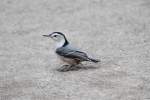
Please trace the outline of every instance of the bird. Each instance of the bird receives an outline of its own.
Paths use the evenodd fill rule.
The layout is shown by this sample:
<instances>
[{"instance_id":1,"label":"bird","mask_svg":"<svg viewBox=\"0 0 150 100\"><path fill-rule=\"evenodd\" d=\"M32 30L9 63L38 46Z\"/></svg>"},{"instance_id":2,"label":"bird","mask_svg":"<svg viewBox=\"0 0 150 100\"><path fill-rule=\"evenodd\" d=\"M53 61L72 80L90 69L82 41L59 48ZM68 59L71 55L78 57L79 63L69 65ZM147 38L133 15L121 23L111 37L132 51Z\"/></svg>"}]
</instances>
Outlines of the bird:
<instances>
[{"instance_id":1,"label":"bird","mask_svg":"<svg viewBox=\"0 0 150 100\"><path fill-rule=\"evenodd\" d=\"M55 52L58 56L63 62L67 63L67 65L63 65L63 66L60 71L68 71L78 65L82 63L80 62L87 61L95 63L97 63L101 61L97 59L94 59L90 57L84 52L81 51L76 48L73 48L70 43L67 39L65 35L61 32L53 32L47 35L43 35L44 37L48 37L55 41L56 43L56 47Z\"/></svg>"}]
</instances>

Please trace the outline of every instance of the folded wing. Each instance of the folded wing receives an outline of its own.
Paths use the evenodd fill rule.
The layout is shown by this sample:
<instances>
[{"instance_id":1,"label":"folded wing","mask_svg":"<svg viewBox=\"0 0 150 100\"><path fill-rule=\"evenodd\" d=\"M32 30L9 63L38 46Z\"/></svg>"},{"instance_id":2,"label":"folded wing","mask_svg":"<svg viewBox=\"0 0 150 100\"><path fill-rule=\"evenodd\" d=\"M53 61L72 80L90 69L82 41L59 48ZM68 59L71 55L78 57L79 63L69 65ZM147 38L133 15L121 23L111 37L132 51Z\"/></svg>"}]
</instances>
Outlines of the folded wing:
<instances>
[{"instance_id":1,"label":"folded wing","mask_svg":"<svg viewBox=\"0 0 150 100\"><path fill-rule=\"evenodd\" d=\"M82 61L89 61L89 59L86 53L79 51L71 49L65 47L61 47L61 48L56 49L56 53L61 56L68 58L74 59Z\"/></svg>"}]
</instances>

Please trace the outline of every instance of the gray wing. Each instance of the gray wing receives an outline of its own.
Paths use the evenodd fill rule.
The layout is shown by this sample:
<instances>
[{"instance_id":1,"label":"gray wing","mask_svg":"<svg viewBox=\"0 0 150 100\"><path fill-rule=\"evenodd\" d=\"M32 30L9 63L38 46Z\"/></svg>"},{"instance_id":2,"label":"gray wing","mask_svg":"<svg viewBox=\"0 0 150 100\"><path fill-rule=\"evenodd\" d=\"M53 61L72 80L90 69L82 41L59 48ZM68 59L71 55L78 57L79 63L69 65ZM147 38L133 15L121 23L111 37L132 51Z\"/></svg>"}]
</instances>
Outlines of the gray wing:
<instances>
[{"instance_id":1,"label":"gray wing","mask_svg":"<svg viewBox=\"0 0 150 100\"><path fill-rule=\"evenodd\" d=\"M61 56L68 58L70 58L82 61L88 61L89 59L86 53L79 51L67 48L63 47L56 49L56 53Z\"/></svg>"}]
</instances>

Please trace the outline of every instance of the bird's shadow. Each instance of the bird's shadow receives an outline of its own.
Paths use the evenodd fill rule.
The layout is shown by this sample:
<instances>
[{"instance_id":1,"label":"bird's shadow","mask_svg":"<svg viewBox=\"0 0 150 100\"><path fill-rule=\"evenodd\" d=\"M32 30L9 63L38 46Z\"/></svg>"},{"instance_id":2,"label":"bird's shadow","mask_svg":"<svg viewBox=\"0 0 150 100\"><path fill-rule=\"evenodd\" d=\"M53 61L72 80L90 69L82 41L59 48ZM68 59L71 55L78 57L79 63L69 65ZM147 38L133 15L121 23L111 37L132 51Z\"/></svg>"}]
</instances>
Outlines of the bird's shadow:
<instances>
[{"instance_id":1,"label":"bird's shadow","mask_svg":"<svg viewBox=\"0 0 150 100\"><path fill-rule=\"evenodd\" d=\"M79 65L77 66L72 66L74 67L67 66L63 66L57 69L57 71L61 72L74 71L85 70L89 70L98 69L100 67L91 66L87 66Z\"/></svg>"}]
</instances>

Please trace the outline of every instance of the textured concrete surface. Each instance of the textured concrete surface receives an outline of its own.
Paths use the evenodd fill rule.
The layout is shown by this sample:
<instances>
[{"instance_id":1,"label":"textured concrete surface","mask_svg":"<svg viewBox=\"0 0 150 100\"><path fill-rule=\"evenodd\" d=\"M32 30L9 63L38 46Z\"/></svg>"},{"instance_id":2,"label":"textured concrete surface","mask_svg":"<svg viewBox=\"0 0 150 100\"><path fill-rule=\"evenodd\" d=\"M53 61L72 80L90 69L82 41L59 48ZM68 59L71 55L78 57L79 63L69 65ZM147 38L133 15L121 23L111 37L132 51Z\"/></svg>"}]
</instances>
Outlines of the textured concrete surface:
<instances>
[{"instance_id":1,"label":"textured concrete surface","mask_svg":"<svg viewBox=\"0 0 150 100\"><path fill-rule=\"evenodd\" d=\"M0 0L0 100L150 100L150 0ZM100 58L102 62L98 64L84 63L87 67L77 71L61 72L55 71L61 65L53 51L54 47L53 42L49 39L41 37L43 34L47 34L54 31L60 31L65 33L71 43L88 53L93 57Z\"/></svg>"}]
</instances>

